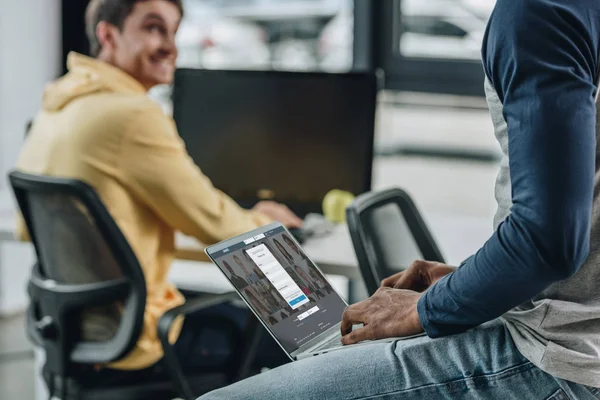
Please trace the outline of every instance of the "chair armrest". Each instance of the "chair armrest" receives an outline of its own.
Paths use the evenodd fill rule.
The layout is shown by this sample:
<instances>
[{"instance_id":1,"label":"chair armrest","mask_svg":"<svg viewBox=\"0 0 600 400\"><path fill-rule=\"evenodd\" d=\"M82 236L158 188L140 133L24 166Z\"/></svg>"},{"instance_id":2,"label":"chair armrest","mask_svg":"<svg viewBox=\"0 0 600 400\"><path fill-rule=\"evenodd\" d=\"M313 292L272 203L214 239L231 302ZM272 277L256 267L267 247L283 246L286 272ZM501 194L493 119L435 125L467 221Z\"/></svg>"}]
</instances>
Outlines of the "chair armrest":
<instances>
[{"instance_id":1,"label":"chair armrest","mask_svg":"<svg viewBox=\"0 0 600 400\"><path fill-rule=\"evenodd\" d=\"M181 315L185 315L223 303L240 299L239 295L235 292L227 292L227 293L211 295L211 294L187 300L184 304L173 308L169 310L160 318L158 326L159 336L162 332L168 334L172 324L177 317Z\"/></svg>"},{"instance_id":2,"label":"chair armrest","mask_svg":"<svg viewBox=\"0 0 600 400\"><path fill-rule=\"evenodd\" d=\"M176 318L182 315L185 315L223 303L238 299L239 295L235 292L231 292L223 294L207 296L191 299L183 304L167 311L159 320L158 325L158 334L164 353L164 359L168 367L167 370L175 387L178 392L184 399L193 400L196 398L192 392L183 372L183 369L175 351L169 341L169 332Z\"/></svg>"}]
</instances>

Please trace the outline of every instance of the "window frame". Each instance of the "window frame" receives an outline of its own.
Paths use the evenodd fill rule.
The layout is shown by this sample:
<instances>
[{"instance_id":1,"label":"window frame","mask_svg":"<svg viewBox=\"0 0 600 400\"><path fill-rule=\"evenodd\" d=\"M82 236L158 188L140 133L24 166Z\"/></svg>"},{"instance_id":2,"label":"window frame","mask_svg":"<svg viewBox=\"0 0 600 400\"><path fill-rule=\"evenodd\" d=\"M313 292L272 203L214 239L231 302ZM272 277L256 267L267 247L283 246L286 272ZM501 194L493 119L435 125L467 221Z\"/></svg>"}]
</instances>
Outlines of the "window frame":
<instances>
[{"instance_id":1,"label":"window frame","mask_svg":"<svg viewBox=\"0 0 600 400\"><path fill-rule=\"evenodd\" d=\"M377 1L363 0L355 0L355 22L354 69L381 69L385 75L385 89L395 91L407 91L482 97L484 93L483 85L485 76L481 61L448 59L424 58L419 57L411 58L402 56L399 51L402 26L400 21L401 15L401 0L381 0Z\"/></svg>"},{"instance_id":2,"label":"window frame","mask_svg":"<svg viewBox=\"0 0 600 400\"><path fill-rule=\"evenodd\" d=\"M401 17L401 0L354 0L354 16L353 61L352 70L358 71L373 70L381 70L385 77L383 85L385 89L393 91L406 91L474 96L484 96L483 84L484 72L480 61L402 57L395 49L399 48L400 35L398 31L402 26L394 20ZM88 54L88 45L85 33L84 14L89 0L62 0L62 25L63 71L66 72L66 61L69 51L75 51Z\"/></svg>"}]
</instances>

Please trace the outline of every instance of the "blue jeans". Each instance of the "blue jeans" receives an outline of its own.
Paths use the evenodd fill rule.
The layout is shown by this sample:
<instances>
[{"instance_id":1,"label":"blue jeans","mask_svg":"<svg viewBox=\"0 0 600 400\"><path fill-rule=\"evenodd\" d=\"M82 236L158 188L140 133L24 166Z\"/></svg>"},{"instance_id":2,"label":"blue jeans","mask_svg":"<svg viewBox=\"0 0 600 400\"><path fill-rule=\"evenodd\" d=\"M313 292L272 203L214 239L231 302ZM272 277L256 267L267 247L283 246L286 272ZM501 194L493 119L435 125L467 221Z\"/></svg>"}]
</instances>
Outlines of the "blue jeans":
<instances>
[{"instance_id":1,"label":"blue jeans","mask_svg":"<svg viewBox=\"0 0 600 400\"><path fill-rule=\"evenodd\" d=\"M291 363L205 395L199 399L265 399L305 400L318 399L339 400L380 399L503 399L556 399L560 400L577 399L585 400L600 399L600 390L558 379L540 370L521 355L515 346L509 333L501 321L496 320L462 334L438 339L423 337L407 340L358 346Z\"/></svg>"}]
</instances>

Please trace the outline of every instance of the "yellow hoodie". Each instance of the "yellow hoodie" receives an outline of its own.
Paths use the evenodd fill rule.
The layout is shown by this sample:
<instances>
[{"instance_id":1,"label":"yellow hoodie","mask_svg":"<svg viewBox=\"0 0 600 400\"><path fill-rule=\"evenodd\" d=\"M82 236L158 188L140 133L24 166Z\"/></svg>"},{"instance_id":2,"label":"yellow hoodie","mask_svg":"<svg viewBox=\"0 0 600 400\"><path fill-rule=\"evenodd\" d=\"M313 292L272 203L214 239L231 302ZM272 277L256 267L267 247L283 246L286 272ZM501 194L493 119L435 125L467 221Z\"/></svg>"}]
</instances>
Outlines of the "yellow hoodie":
<instances>
[{"instance_id":1,"label":"yellow hoodie","mask_svg":"<svg viewBox=\"0 0 600 400\"><path fill-rule=\"evenodd\" d=\"M166 279L175 252L174 235L177 230L194 237L204 243L213 243L244 232L270 222L265 216L239 208L235 202L213 187L210 181L195 165L187 153L173 121L165 115L157 104L147 97L146 91L140 83L123 71L103 62L71 52L68 58L69 73L46 87L43 99L43 109L36 117L17 164L17 169L25 172L84 180L95 188L136 254L143 269L147 286L147 302L143 332L134 350L122 360L110 365L113 369L142 369L158 361L163 353L156 334L158 320L165 311L184 302L184 298ZM24 240L28 237L23 224L19 222L18 233ZM178 335L179 327L173 330L174 338Z\"/></svg>"}]
</instances>

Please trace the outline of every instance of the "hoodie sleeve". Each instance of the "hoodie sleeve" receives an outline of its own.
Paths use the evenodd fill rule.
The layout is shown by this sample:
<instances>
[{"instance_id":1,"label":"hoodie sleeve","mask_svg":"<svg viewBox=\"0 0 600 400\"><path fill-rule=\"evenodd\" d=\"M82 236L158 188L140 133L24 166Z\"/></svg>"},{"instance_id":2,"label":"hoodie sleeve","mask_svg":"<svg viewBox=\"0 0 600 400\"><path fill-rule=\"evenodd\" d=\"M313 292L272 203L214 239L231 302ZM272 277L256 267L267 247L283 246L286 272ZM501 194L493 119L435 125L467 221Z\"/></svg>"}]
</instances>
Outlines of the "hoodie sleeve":
<instances>
[{"instance_id":1,"label":"hoodie sleeve","mask_svg":"<svg viewBox=\"0 0 600 400\"><path fill-rule=\"evenodd\" d=\"M205 243L213 243L250 230L271 222L269 218L256 212L243 209L229 197L214 187L211 182L194 163L187 153L183 142L177 133L174 122L158 110L150 109L134 117L125 135L120 158L119 172L124 183L128 187L138 196L168 225Z\"/></svg>"}]
</instances>

